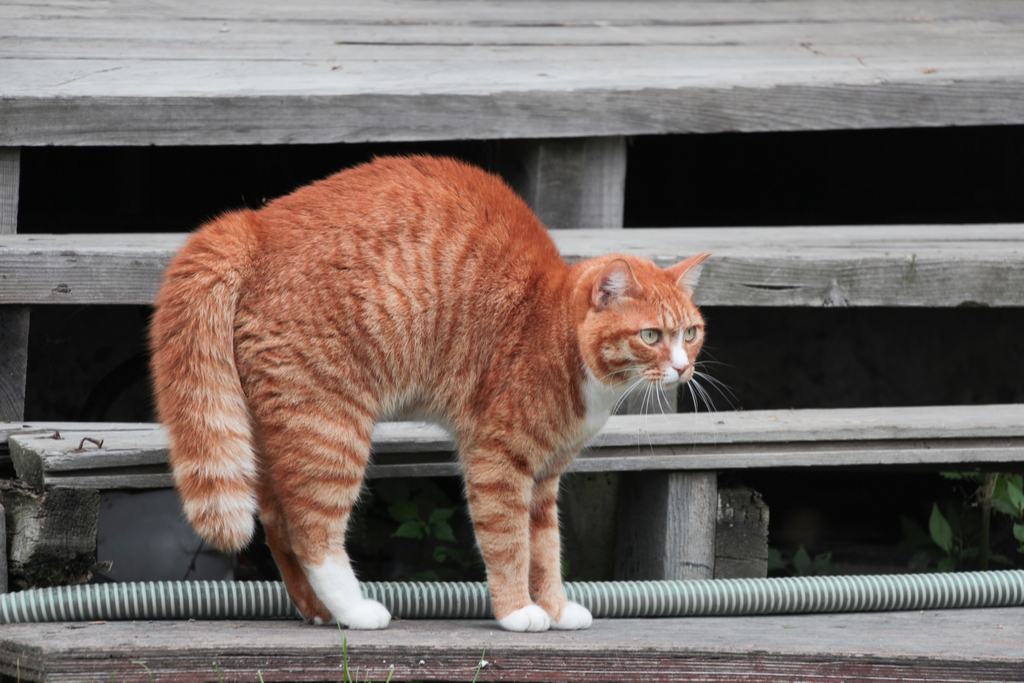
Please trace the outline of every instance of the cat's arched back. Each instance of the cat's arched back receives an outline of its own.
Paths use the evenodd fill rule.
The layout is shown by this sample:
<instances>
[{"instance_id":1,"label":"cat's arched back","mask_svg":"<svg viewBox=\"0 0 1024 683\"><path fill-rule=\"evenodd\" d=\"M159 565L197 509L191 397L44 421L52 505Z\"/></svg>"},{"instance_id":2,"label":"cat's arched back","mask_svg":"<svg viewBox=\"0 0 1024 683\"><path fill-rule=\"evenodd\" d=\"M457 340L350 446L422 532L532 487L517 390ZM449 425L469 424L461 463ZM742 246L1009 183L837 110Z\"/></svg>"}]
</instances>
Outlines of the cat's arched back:
<instances>
[{"instance_id":1,"label":"cat's arched back","mask_svg":"<svg viewBox=\"0 0 1024 683\"><path fill-rule=\"evenodd\" d=\"M561 587L556 503L559 475L603 423L616 400L635 383L669 388L689 378L703 339L703 320L690 298L705 253L664 270L643 259L618 254L568 266L529 207L496 176L454 160L419 156L378 159L311 184L256 211L229 212L194 234L168 269L150 329L157 410L171 437L171 466L188 517L199 533L223 548L240 548L250 539L257 513L291 596L306 618L362 628L386 627L390 617L381 605L363 599L344 550L345 526L362 484L374 422L388 415L409 414L444 424L457 438L476 537L485 561L495 614L503 626L515 630L586 627L591 618L582 607L567 602Z\"/></svg>"}]
</instances>

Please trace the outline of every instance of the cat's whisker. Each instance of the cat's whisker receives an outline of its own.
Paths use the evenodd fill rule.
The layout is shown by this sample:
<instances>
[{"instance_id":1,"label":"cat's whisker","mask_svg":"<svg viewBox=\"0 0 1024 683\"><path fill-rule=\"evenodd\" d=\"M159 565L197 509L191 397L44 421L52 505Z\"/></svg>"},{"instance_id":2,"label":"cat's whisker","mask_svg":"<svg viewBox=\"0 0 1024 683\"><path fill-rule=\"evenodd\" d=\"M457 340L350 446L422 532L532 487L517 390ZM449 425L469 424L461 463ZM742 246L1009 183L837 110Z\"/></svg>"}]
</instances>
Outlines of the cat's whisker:
<instances>
[{"instance_id":1,"label":"cat's whisker","mask_svg":"<svg viewBox=\"0 0 1024 683\"><path fill-rule=\"evenodd\" d=\"M706 373L697 371L695 369L694 376L698 375L703 379L707 380L713 388L715 388L719 393L729 404L732 409L735 410L735 405L730 398L738 400L735 394L728 385L725 384L716 378Z\"/></svg>"},{"instance_id":2,"label":"cat's whisker","mask_svg":"<svg viewBox=\"0 0 1024 683\"><path fill-rule=\"evenodd\" d=\"M717 408L715 407L707 390L695 378L691 378L691 379L698 394L703 401L709 413L710 412L717 412Z\"/></svg>"},{"instance_id":3,"label":"cat's whisker","mask_svg":"<svg viewBox=\"0 0 1024 683\"><path fill-rule=\"evenodd\" d=\"M646 381L643 377L640 377L620 396L612 407L611 414L616 414L623 403L631 394L636 388Z\"/></svg>"},{"instance_id":4,"label":"cat's whisker","mask_svg":"<svg viewBox=\"0 0 1024 683\"><path fill-rule=\"evenodd\" d=\"M698 400L698 396L704 403L710 412L717 412L705 388L697 381L696 377L691 377L690 381L691 387L691 393L693 397L695 409L695 420L698 414L698 410L697 406ZM712 417L711 422L712 430L714 438L714 442L717 443L717 427L714 419Z\"/></svg>"}]
</instances>

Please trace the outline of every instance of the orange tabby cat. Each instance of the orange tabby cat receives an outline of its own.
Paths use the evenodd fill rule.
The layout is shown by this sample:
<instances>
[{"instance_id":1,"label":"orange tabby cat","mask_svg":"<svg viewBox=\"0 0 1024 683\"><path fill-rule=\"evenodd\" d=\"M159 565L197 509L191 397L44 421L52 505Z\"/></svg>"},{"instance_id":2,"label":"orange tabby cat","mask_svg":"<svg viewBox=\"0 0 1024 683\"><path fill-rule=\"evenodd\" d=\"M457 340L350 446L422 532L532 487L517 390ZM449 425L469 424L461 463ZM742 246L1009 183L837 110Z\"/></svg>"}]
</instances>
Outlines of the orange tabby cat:
<instances>
[{"instance_id":1,"label":"orange tabby cat","mask_svg":"<svg viewBox=\"0 0 1024 683\"><path fill-rule=\"evenodd\" d=\"M494 612L502 628L517 631L587 628L591 613L565 598L560 575L560 544L556 505L560 474L605 421L619 398L637 382L670 387L690 379L704 333L703 321L690 297L706 253L665 269L636 257L612 255L568 266L529 207L497 177L452 159L421 157L379 159L316 182L262 208L226 213L194 234L168 268L151 327L152 367L158 413L170 433L170 461L187 517L202 536L225 550L238 550L250 540L258 513L290 595L306 619L368 629L387 627L391 616L382 604L363 598L344 548L346 524L360 493L374 423L384 416L409 414L445 425L457 439L475 534L485 563Z\"/></svg>"}]
</instances>

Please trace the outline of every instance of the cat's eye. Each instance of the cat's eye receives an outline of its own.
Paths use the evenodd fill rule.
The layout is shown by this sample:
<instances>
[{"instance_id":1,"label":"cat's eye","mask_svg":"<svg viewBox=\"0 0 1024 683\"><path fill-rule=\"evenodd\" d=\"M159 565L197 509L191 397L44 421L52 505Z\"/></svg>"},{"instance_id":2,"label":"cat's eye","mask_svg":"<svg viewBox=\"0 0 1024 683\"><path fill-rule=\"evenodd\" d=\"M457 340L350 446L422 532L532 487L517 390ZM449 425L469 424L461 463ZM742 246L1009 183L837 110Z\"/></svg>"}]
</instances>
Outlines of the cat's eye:
<instances>
[{"instance_id":1,"label":"cat's eye","mask_svg":"<svg viewBox=\"0 0 1024 683\"><path fill-rule=\"evenodd\" d=\"M692 341L696 335L696 327L690 327L684 331L684 341L688 342Z\"/></svg>"},{"instance_id":2,"label":"cat's eye","mask_svg":"<svg viewBox=\"0 0 1024 683\"><path fill-rule=\"evenodd\" d=\"M646 343L650 345L657 343L660 338L660 331L653 329L645 329L640 332L641 339Z\"/></svg>"}]
</instances>

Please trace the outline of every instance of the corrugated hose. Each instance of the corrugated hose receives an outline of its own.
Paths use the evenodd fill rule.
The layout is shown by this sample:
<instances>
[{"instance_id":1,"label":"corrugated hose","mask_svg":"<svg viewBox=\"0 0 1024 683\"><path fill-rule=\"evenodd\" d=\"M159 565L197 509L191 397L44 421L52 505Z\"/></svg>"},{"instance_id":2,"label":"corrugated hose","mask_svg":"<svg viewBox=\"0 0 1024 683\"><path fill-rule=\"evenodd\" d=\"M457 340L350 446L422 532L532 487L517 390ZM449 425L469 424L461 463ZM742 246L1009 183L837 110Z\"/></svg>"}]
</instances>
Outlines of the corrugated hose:
<instances>
[{"instance_id":1,"label":"corrugated hose","mask_svg":"<svg viewBox=\"0 0 1024 683\"><path fill-rule=\"evenodd\" d=\"M949 609L1024 605L1024 569L980 572L676 581L577 582L564 584L568 598L587 607L596 618L671 617ZM66 621L181 619L275 619L300 617L281 582L183 581L92 584L35 589L0 595L0 623ZM382 602L397 619L481 619L493 617L486 583L424 582L362 582L363 596Z\"/></svg>"}]
</instances>

